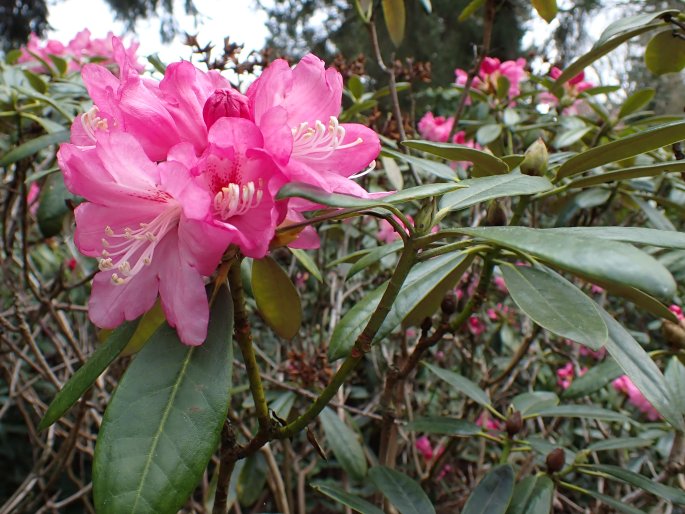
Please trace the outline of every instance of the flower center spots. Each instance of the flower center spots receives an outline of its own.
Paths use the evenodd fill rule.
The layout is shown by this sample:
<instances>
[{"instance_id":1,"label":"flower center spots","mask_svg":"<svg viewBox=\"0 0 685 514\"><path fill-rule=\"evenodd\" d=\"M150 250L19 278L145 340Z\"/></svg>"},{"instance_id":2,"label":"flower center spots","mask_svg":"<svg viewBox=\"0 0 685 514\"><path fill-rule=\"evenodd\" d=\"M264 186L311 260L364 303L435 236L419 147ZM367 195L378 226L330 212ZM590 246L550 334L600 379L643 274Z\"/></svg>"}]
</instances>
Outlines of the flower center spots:
<instances>
[{"instance_id":1,"label":"flower center spots","mask_svg":"<svg viewBox=\"0 0 685 514\"><path fill-rule=\"evenodd\" d=\"M92 141L96 143L95 130L108 130L108 123L106 119L97 116L99 110L96 105L84 113L82 115L80 119L82 126L85 132Z\"/></svg>"},{"instance_id":2,"label":"flower center spots","mask_svg":"<svg viewBox=\"0 0 685 514\"><path fill-rule=\"evenodd\" d=\"M177 226L182 208L176 204L165 209L148 223L140 223L137 229L126 227L122 233L115 233L109 225L105 229L105 236L102 240L103 251L99 260L99 270L104 271L118 270L110 276L114 285L121 285L126 283L146 266L151 264L155 248L168 232Z\"/></svg>"},{"instance_id":3,"label":"flower center spots","mask_svg":"<svg viewBox=\"0 0 685 514\"><path fill-rule=\"evenodd\" d=\"M344 144L343 143L346 133L345 128L340 125L336 117L330 116L328 127L318 120L315 122L314 127L310 127L309 122L304 122L292 129L293 139L293 155L315 160L324 160L330 156L334 151L353 147L362 143L362 139L358 138L354 141Z\"/></svg>"},{"instance_id":4,"label":"flower center spots","mask_svg":"<svg viewBox=\"0 0 685 514\"><path fill-rule=\"evenodd\" d=\"M258 206L261 202L263 197L263 182L260 177L256 186L254 181L251 181L241 185L234 183L230 183L219 191L215 195L213 204L215 211L220 218L224 220L234 216L242 215L251 209Z\"/></svg>"}]
</instances>

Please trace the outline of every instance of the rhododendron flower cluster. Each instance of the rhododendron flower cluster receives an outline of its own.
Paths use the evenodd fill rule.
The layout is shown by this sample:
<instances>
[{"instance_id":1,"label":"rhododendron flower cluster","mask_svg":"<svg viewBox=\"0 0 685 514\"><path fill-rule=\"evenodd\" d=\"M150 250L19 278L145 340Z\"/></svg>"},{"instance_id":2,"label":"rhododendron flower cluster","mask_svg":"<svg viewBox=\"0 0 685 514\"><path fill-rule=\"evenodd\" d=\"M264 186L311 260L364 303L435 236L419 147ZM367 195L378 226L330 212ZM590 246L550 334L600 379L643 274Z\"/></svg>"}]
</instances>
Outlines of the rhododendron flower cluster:
<instances>
[{"instance_id":1,"label":"rhododendron flower cluster","mask_svg":"<svg viewBox=\"0 0 685 514\"><path fill-rule=\"evenodd\" d=\"M258 259L266 255L277 226L287 218L300 219L302 211L313 207L307 202L277 201L274 196L285 183L293 181L309 183L329 191L365 196L369 194L348 177L368 166L381 150L375 132L359 124L340 124L337 119L341 107L342 79L337 70L325 69L324 62L309 54L292 70L284 60L274 61L243 95L216 71L202 72L187 61L170 64L161 82L140 76L121 42L113 37L114 57L121 70L118 78L102 65L90 64L83 67L83 80L95 106L74 121L70 143L61 146L58 157L68 189L88 200L77 208L75 242L82 253L98 259L100 272L95 276L89 306L90 319L99 327L112 328L149 310L159 295L168 323L176 328L184 344L201 344L206 336L209 312L204 279L212 274L229 246L234 245L244 255ZM319 242L315 234L303 232L296 245L313 248Z\"/></svg>"},{"instance_id":2,"label":"rhododendron flower cluster","mask_svg":"<svg viewBox=\"0 0 685 514\"><path fill-rule=\"evenodd\" d=\"M563 114L570 115L574 115L578 113L578 107L581 101L576 99L581 93L596 86L592 83L585 80L585 72L581 72L563 84L563 88L564 94L561 103L567 106L563 109ZM539 102L547 105L556 106L560 104L560 100L554 94L547 92L543 92L538 97ZM557 80L563 71L557 67L552 67L549 74L552 79Z\"/></svg>"},{"instance_id":3,"label":"rhododendron flower cluster","mask_svg":"<svg viewBox=\"0 0 685 514\"><path fill-rule=\"evenodd\" d=\"M509 84L508 97L510 100L516 97L520 94L520 83L526 79L528 74L526 70L526 61L523 57L516 60L501 61L497 58L485 57L481 64L479 72L474 78L471 87L475 89L479 89L487 94L497 94L498 82L501 77L506 78ZM462 69L456 69L455 74L456 78L455 83L459 86L464 86L468 78L468 73Z\"/></svg>"},{"instance_id":4,"label":"rhododendron flower cluster","mask_svg":"<svg viewBox=\"0 0 685 514\"><path fill-rule=\"evenodd\" d=\"M654 407L637 388L632 381L627 375L623 375L612 382L613 388L624 394L628 397L628 401L632 404L639 410L646 415L647 419L651 421L659 420L661 417L657 410Z\"/></svg>"},{"instance_id":5,"label":"rhododendron flower cluster","mask_svg":"<svg viewBox=\"0 0 685 514\"><path fill-rule=\"evenodd\" d=\"M44 42L34 33L30 34L28 44L22 48L17 63L31 63L30 71L39 72L48 72L38 58L48 63L52 62L49 56L55 56L67 60L67 71L78 71L86 64L96 59L99 64L106 66L116 65L113 42L115 37L111 31L103 38L91 38L91 33L87 28L79 32L66 46L58 40L48 40ZM136 54L139 44L132 41L125 50L130 64L138 71L143 71L143 65L137 62Z\"/></svg>"}]
</instances>

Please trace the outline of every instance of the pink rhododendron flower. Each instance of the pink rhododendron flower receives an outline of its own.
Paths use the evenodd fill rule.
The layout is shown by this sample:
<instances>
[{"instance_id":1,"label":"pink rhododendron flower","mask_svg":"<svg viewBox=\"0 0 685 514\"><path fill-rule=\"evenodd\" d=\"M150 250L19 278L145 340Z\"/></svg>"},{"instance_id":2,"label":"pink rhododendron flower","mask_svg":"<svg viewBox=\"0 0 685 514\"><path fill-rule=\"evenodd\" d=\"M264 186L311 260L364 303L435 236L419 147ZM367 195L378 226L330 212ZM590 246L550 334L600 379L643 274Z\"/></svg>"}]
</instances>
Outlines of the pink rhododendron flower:
<instances>
[{"instance_id":1,"label":"pink rhododendron flower","mask_svg":"<svg viewBox=\"0 0 685 514\"><path fill-rule=\"evenodd\" d=\"M474 336L478 336L485 332L485 325L481 318L475 315L471 315L468 319L467 323L468 329Z\"/></svg>"},{"instance_id":2,"label":"pink rhododendron flower","mask_svg":"<svg viewBox=\"0 0 685 514\"><path fill-rule=\"evenodd\" d=\"M583 71L562 85L563 86L565 101L568 106L563 111L564 114L571 115L577 114L581 100L575 100L580 94L588 89L595 87L595 84L584 80L585 76ZM549 92L542 92L538 97L538 101L543 104L555 106L559 105L560 101L555 95ZM557 67L552 67L549 73L552 79L556 80L562 74L562 70Z\"/></svg>"},{"instance_id":3,"label":"pink rhododendron flower","mask_svg":"<svg viewBox=\"0 0 685 514\"><path fill-rule=\"evenodd\" d=\"M502 276L498 275L497 275L493 277L493 283L498 291L504 294L508 294L508 289L504 280Z\"/></svg>"},{"instance_id":4,"label":"pink rhododendron flower","mask_svg":"<svg viewBox=\"0 0 685 514\"><path fill-rule=\"evenodd\" d=\"M503 422L497 419L494 419L490 414L483 410L476 419L475 422L478 426L488 431L493 431L495 432L503 430Z\"/></svg>"},{"instance_id":5,"label":"pink rhododendron flower","mask_svg":"<svg viewBox=\"0 0 685 514\"><path fill-rule=\"evenodd\" d=\"M624 394L628 397L629 402L633 404L636 408L646 415L647 419L651 421L659 420L661 417L657 410L654 407L637 388L632 381L627 375L623 375L612 382L613 387L618 391Z\"/></svg>"},{"instance_id":6,"label":"pink rhododendron flower","mask_svg":"<svg viewBox=\"0 0 685 514\"><path fill-rule=\"evenodd\" d=\"M28 63L32 65L30 69L35 72L47 72L44 65L38 60L36 56L46 62L51 63L50 55L67 60L67 71L78 71L86 64L95 59L103 66L111 66L116 64L113 41L116 37L110 32L103 38L92 38L89 29L84 29L75 36L66 46L57 40L48 40L44 42L34 33L30 34L28 44L21 49L21 54L18 59L18 63ZM125 51L130 62L137 71L143 71L143 65L137 62L136 53L138 46L138 42L132 42Z\"/></svg>"},{"instance_id":7,"label":"pink rhododendron flower","mask_svg":"<svg viewBox=\"0 0 685 514\"><path fill-rule=\"evenodd\" d=\"M673 304L669 306L669 310L675 314L679 321L681 321L685 320L685 316L681 307L675 304Z\"/></svg>"},{"instance_id":8,"label":"pink rhododendron flower","mask_svg":"<svg viewBox=\"0 0 685 514\"><path fill-rule=\"evenodd\" d=\"M571 384L576 375L575 374L575 369L572 363L568 362L567 364L560 368L558 368L556 372L557 376L557 385L563 389L567 389ZM579 371L578 376L582 376L587 372L587 368L581 368Z\"/></svg>"},{"instance_id":9,"label":"pink rhododendron flower","mask_svg":"<svg viewBox=\"0 0 685 514\"><path fill-rule=\"evenodd\" d=\"M435 117L432 112L427 112L418 123L418 128L419 132L423 138L431 141L442 142L447 142L454 123L454 117L447 118L440 116Z\"/></svg>"},{"instance_id":10,"label":"pink rhododendron flower","mask_svg":"<svg viewBox=\"0 0 685 514\"><path fill-rule=\"evenodd\" d=\"M431 442L427 436L422 436L417 439L415 445L416 448L425 460L431 460L433 457L433 450Z\"/></svg>"},{"instance_id":11,"label":"pink rhododendron flower","mask_svg":"<svg viewBox=\"0 0 685 514\"><path fill-rule=\"evenodd\" d=\"M486 57L482 62L479 73L474 79L472 83L472 87L483 91L489 94L495 94L497 91L497 82L500 77L505 77L509 82L508 98L511 100L520 94L520 83L527 78L526 65L525 59L521 58L502 62L497 58ZM455 70L456 82L457 86L463 86L467 83L468 74L465 70L459 69Z\"/></svg>"}]
</instances>

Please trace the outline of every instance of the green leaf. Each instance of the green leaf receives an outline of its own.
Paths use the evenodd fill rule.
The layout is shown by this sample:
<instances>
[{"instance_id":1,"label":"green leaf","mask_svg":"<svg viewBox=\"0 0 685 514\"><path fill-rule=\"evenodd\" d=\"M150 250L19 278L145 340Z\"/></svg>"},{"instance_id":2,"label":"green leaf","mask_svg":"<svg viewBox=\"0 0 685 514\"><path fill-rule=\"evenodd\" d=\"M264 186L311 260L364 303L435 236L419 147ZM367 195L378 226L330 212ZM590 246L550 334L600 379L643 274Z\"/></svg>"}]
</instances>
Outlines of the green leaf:
<instances>
[{"instance_id":1,"label":"green leaf","mask_svg":"<svg viewBox=\"0 0 685 514\"><path fill-rule=\"evenodd\" d=\"M350 92L355 99L360 99L364 93L364 86L359 76L360 75L353 74L348 77L347 83L347 87Z\"/></svg>"},{"instance_id":2,"label":"green leaf","mask_svg":"<svg viewBox=\"0 0 685 514\"><path fill-rule=\"evenodd\" d=\"M69 211L66 200L75 198L66 188L62 173L57 173L48 176L40 192L38 209L36 214L40 230L44 237L53 237L61 232L64 218Z\"/></svg>"},{"instance_id":3,"label":"green leaf","mask_svg":"<svg viewBox=\"0 0 685 514\"><path fill-rule=\"evenodd\" d=\"M670 502L682 505L685 504L685 493L681 490L660 483L624 468L612 465L594 464L592 465L583 465L579 468L581 471L590 470L599 472L608 477L630 484L653 494L659 498L664 499Z\"/></svg>"},{"instance_id":4,"label":"green leaf","mask_svg":"<svg viewBox=\"0 0 685 514\"><path fill-rule=\"evenodd\" d=\"M436 217L442 219L450 211L466 208L478 203L496 198L523 195L531 195L552 189L553 185L545 178L514 173L510 174L469 179L459 182L465 188L443 195L439 205L440 209Z\"/></svg>"},{"instance_id":5,"label":"green leaf","mask_svg":"<svg viewBox=\"0 0 685 514\"><path fill-rule=\"evenodd\" d=\"M386 282L369 293L364 295L343 317L335 327L332 335L328 352L328 357L331 362L346 356L353 346L355 341L362 332L367 323L379 304L382 297L387 287L388 282Z\"/></svg>"},{"instance_id":6,"label":"green leaf","mask_svg":"<svg viewBox=\"0 0 685 514\"><path fill-rule=\"evenodd\" d=\"M164 312L161 305L161 301L158 299L154 306L140 318L137 328L124 349L121 353L122 357L134 354L140 351L150 338L156 331L166 320Z\"/></svg>"},{"instance_id":7,"label":"green leaf","mask_svg":"<svg viewBox=\"0 0 685 514\"><path fill-rule=\"evenodd\" d=\"M521 393L512 399L511 403L514 409L519 411L522 416L534 411L537 410L558 405L559 399L555 393L546 391L535 391L531 392Z\"/></svg>"},{"instance_id":8,"label":"green leaf","mask_svg":"<svg viewBox=\"0 0 685 514\"><path fill-rule=\"evenodd\" d=\"M31 86L37 91L42 94L46 93L48 87L46 82L38 75L28 70L22 70L22 72L28 81Z\"/></svg>"},{"instance_id":9,"label":"green leaf","mask_svg":"<svg viewBox=\"0 0 685 514\"><path fill-rule=\"evenodd\" d=\"M685 41L675 34L670 29L658 33L650 40L646 47L644 57L647 68L653 73L657 75L680 72L685 66Z\"/></svg>"},{"instance_id":10,"label":"green leaf","mask_svg":"<svg viewBox=\"0 0 685 514\"><path fill-rule=\"evenodd\" d=\"M609 25L602 33L594 45L594 47L599 47L614 36L648 25L655 21L665 17L667 14L676 15L680 12L676 9L669 9L656 12L641 14L620 18Z\"/></svg>"},{"instance_id":11,"label":"green leaf","mask_svg":"<svg viewBox=\"0 0 685 514\"><path fill-rule=\"evenodd\" d=\"M674 356L669 361L665 373L666 382L669 386L672 392L672 397L677 403L677 408L681 413L685 413L685 366L683 365L678 357Z\"/></svg>"},{"instance_id":12,"label":"green leaf","mask_svg":"<svg viewBox=\"0 0 685 514\"><path fill-rule=\"evenodd\" d=\"M360 514L383 514L383 512L372 504L355 495L351 494L340 488L327 484L315 483L310 486L320 493L325 495L341 504L349 507Z\"/></svg>"},{"instance_id":13,"label":"green leaf","mask_svg":"<svg viewBox=\"0 0 685 514\"><path fill-rule=\"evenodd\" d=\"M544 230L551 232L574 234L630 243L667 248L685 249L685 233L647 228L637 227L593 226L591 227L562 227Z\"/></svg>"},{"instance_id":14,"label":"green leaf","mask_svg":"<svg viewBox=\"0 0 685 514\"><path fill-rule=\"evenodd\" d=\"M148 61L155 69L155 70L164 75L166 71L166 64L160 59L158 54L154 53L147 56Z\"/></svg>"},{"instance_id":15,"label":"green leaf","mask_svg":"<svg viewBox=\"0 0 685 514\"><path fill-rule=\"evenodd\" d=\"M390 502L401 514L435 514L435 510L427 495L418 483L401 472L382 466L378 466L369 469L369 477L376 487Z\"/></svg>"},{"instance_id":16,"label":"green leaf","mask_svg":"<svg viewBox=\"0 0 685 514\"><path fill-rule=\"evenodd\" d=\"M403 241L399 240L373 249L356 261L347 272L346 279L348 279L364 269L376 263L386 256L396 252L403 248Z\"/></svg>"},{"instance_id":17,"label":"green leaf","mask_svg":"<svg viewBox=\"0 0 685 514\"><path fill-rule=\"evenodd\" d=\"M558 9L556 0L531 0L533 6L539 15L549 24L556 16Z\"/></svg>"},{"instance_id":18,"label":"green leaf","mask_svg":"<svg viewBox=\"0 0 685 514\"><path fill-rule=\"evenodd\" d=\"M431 142L419 140L409 140L401 142L403 145L413 149L426 152L451 161L469 161L492 174L505 174L509 172L509 167L505 162L489 153L462 145L456 144Z\"/></svg>"},{"instance_id":19,"label":"green leaf","mask_svg":"<svg viewBox=\"0 0 685 514\"><path fill-rule=\"evenodd\" d=\"M613 438L597 441L589 445L585 449L588 451L608 451L626 449L632 449L645 447L653 445L653 441L647 438L635 437L627 437L623 438Z\"/></svg>"},{"instance_id":20,"label":"green leaf","mask_svg":"<svg viewBox=\"0 0 685 514\"><path fill-rule=\"evenodd\" d=\"M642 131L636 134L613 141L587 150L571 158L559 167L556 176L558 180L610 163L625 159L663 147L685 139L685 122L677 122L663 125Z\"/></svg>"},{"instance_id":21,"label":"green leaf","mask_svg":"<svg viewBox=\"0 0 685 514\"><path fill-rule=\"evenodd\" d=\"M136 329L138 320L124 323L111 333L107 339L73 375L57 394L50 404L38 427L39 431L43 430L51 425L61 417L88 390L95 381L106 369L109 365L121 352L127 344Z\"/></svg>"},{"instance_id":22,"label":"green leaf","mask_svg":"<svg viewBox=\"0 0 685 514\"><path fill-rule=\"evenodd\" d=\"M625 168L613 171L605 172L579 178L574 180L567 185L570 189L578 188L583 188L614 181L629 180L637 178L657 176L670 172L680 172L685 171L685 160L673 161L652 165L648 165Z\"/></svg>"},{"instance_id":23,"label":"green leaf","mask_svg":"<svg viewBox=\"0 0 685 514\"><path fill-rule=\"evenodd\" d=\"M502 126L499 124L488 124L479 128L476 134L476 140L480 145L484 146L494 141L499 138L502 132Z\"/></svg>"},{"instance_id":24,"label":"green leaf","mask_svg":"<svg viewBox=\"0 0 685 514\"><path fill-rule=\"evenodd\" d=\"M592 127L583 126L581 127L577 127L558 133L552 143L552 146L558 149L572 146L574 144L582 139L588 132L592 130Z\"/></svg>"},{"instance_id":25,"label":"green leaf","mask_svg":"<svg viewBox=\"0 0 685 514\"><path fill-rule=\"evenodd\" d=\"M593 491L583 489L581 492L596 499L609 506L614 508L618 511L628 514L646 514L645 511L640 510L620 500L617 500L609 496ZM562 481L560 485L564 486L565 485ZM576 491L575 487L572 491Z\"/></svg>"},{"instance_id":26,"label":"green leaf","mask_svg":"<svg viewBox=\"0 0 685 514\"><path fill-rule=\"evenodd\" d=\"M580 343L594 350L601 348L608 336L607 328L593 301L574 285L559 275L546 270L523 266L503 265L501 269L506 285L514 301L520 309L538 324L553 333Z\"/></svg>"},{"instance_id":27,"label":"green leaf","mask_svg":"<svg viewBox=\"0 0 685 514\"><path fill-rule=\"evenodd\" d=\"M482 431L480 427L474 423L466 420L447 417L433 416L417 418L407 424L407 429L417 432L453 436L468 436L477 434Z\"/></svg>"},{"instance_id":28,"label":"green leaf","mask_svg":"<svg viewBox=\"0 0 685 514\"><path fill-rule=\"evenodd\" d=\"M383 148L381 155L386 155L405 162L425 172L436 176L445 180L453 181L457 178L455 171L449 166L443 163L423 158L416 157L391 150L387 148Z\"/></svg>"},{"instance_id":29,"label":"green leaf","mask_svg":"<svg viewBox=\"0 0 685 514\"><path fill-rule=\"evenodd\" d=\"M514 474L513 469L508 463L494 468L486 474L473 491L469 497L463 509L461 514L504 514L509 506L512 497L514 485Z\"/></svg>"},{"instance_id":30,"label":"green leaf","mask_svg":"<svg viewBox=\"0 0 685 514\"><path fill-rule=\"evenodd\" d=\"M614 380L623 374L622 370L616 362L610 359L608 359L603 362L592 367L584 374L581 376L574 378L569 388L562 393L562 397L570 399L589 395L594 393Z\"/></svg>"},{"instance_id":31,"label":"green leaf","mask_svg":"<svg viewBox=\"0 0 685 514\"><path fill-rule=\"evenodd\" d=\"M280 393L279 393L275 400L271 401L269 404L269 409L273 410L276 416L282 419L287 420L297 397L293 391L285 391Z\"/></svg>"},{"instance_id":32,"label":"green leaf","mask_svg":"<svg viewBox=\"0 0 685 514\"><path fill-rule=\"evenodd\" d=\"M545 230L511 226L501 227L456 228L459 232L486 240L512 250L530 255L547 263L575 274L609 283L629 286L646 292L654 296L669 299L674 295L676 287L673 278L665 267L649 255L628 244L572 234L560 234Z\"/></svg>"},{"instance_id":33,"label":"green leaf","mask_svg":"<svg viewBox=\"0 0 685 514\"><path fill-rule=\"evenodd\" d=\"M592 405L558 405L558 406L542 408L533 413L529 413L523 418L531 418L539 416L546 417L555 417L586 418L606 421L627 422L631 419L620 413Z\"/></svg>"},{"instance_id":34,"label":"green leaf","mask_svg":"<svg viewBox=\"0 0 685 514\"><path fill-rule=\"evenodd\" d=\"M5 154L0 160L0 166L7 166L22 159L26 158L52 145L68 141L70 137L70 130L63 130L63 131L46 134L32 139L14 148Z\"/></svg>"},{"instance_id":35,"label":"green leaf","mask_svg":"<svg viewBox=\"0 0 685 514\"><path fill-rule=\"evenodd\" d=\"M458 20L459 22L463 22L470 18L477 10L485 4L485 0L471 0L467 6L463 9L459 15Z\"/></svg>"},{"instance_id":36,"label":"green leaf","mask_svg":"<svg viewBox=\"0 0 685 514\"><path fill-rule=\"evenodd\" d=\"M203 345L194 347L182 344L173 328L166 325L160 328L129 366L113 395L105 413L96 446L93 474L93 489L96 509L99 514L153 514L176 513L196 486L218 444L221 430L227 414L231 382L233 317L231 299L227 288L221 287L211 308L207 340Z\"/></svg>"},{"instance_id":37,"label":"green leaf","mask_svg":"<svg viewBox=\"0 0 685 514\"><path fill-rule=\"evenodd\" d=\"M548 514L551 512L554 493L554 483L547 475L536 475L527 477L515 486L509 507L505 514Z\"/></svg>"},{"instance_id":38,"label":"green leaf","mask_svg":"<svg viewBox=\"0 0 685 514\"><path fill-rule=\"evenodd\" d=\"M382 0L382 8L384 16L386 28L395 47L399 47L404 37L406 18L404 0Z\"/></svg>"},{"instance_id":39,"label":"green leaf","mask_svg":"<svg viewBox=\"0 0 685 514\"><path fill-rule=\"evenodd\" d=\"M237 478L236 485L237 498L242 506L247 507L251 506L257 502L261 495L266 485L267 479L267 469L265 460L261 453L256 453L247 457L243 466Z\"/></svg>"},{"instance_id":40,"label":"green leaf","mask_svg":"<svg viewBox=\"0 0 685 514\"><path fill-rule=\"evenodd\" d=\"M492 407L490 399L487 393L481 389L478 385L467 378L454 372L424 362L423 364L440 379L446 382L453 388L462 393L477 403L484 406Z\"/></svg>"},{"instance_id":41,"label":"green leaf","mask_svg":"<svg viewBox=\"0 0 685 514\"><path fill-rule=\"evenodd\" d=\"M269 326L281 337L285 339L292 339L298 333L302 319L302 309L300 299L296 289L285 271L270 257L267 256L261 259L253 261L252 270L252 290L259 312Z\"/></svg>"},{"instance_id":42,"label":"green leaf","mask_svg":"<svg viewBox=\"0 0 685 514\"><path fill-rule=\"evenodd\" d=\"M669 388L661 371L647 353L625 328L600 307L598 307L604 318L609 331L609 337L605 345L609 353L628 376L637 388L665 419L675 427L681 430L685 429L682 413L678 409L678 402L673 398L673 394Z\"/></svg>"},{"instance_id":43,"label":"green leaf","mask_svg":"<svg viewBox=\"0 0 685 514\"><path fill-rule=\"evenodd\" d=\"M337 460L344 470L354 479L358 481L363 480L367 472L367 466L364 451L359 441L359 437L356 432L347 426L332 409L326 408L319 415L326 437L327 444L330 446Z\"/></svg>"},{"instance_id":44,"label":"green leaf","mask_svg":"<svg viewBox=\"0 0 685 514\"><path fill-rule=\"evenodd\" d=\"M652 100L656 91L654 88L646 88L637 91L629 96L623 103L618 114L618 118L621 119L640 110Z\"/></svg>"},{"instance_id":45,"label":"green leaf","mask_svg":"<svg viewBox=\"0 0 685 514\"><path fill-rule=\"evenodd\" d=\"M591 51L581 56L568 66L556 80L552 89L557 91L561 89L562 85L577 75L594 62L609 53L627 40L665 25L662 21L635 28L614 37L609 38L600 44L595 44Z\"/></svg>"},{"instance_id":46,"label":"green leaf","mask_svg":"<svg viewBox=\"0 0 685 514\"><path fill-rule=\"evenodd\" d=\"M310 255L303 250L288 247L291 252L305 269L321 283L323 283L323 279L320 271L318 267Z\"/></svg>"}]
</instances>

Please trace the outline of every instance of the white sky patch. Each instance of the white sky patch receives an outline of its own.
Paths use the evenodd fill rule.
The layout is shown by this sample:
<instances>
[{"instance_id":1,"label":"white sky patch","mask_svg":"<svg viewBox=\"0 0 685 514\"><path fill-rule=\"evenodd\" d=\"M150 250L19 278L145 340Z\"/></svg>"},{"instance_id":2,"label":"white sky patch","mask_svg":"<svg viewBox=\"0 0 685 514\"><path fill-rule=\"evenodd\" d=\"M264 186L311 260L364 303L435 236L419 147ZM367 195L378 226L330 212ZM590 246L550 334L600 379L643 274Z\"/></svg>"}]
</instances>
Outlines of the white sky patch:
<instances>
[{"instance_id":1,"label":"white sky patch","mask_svg":"<svg viewBox=\"0 0 685 514\"><path fill-rule=\"evenodd\" d=\"M266 26L267 15L257 7L253 0L194 0L199 14L196 25L194 18L184 14L183 4L182 0L175 0L174 11L180 31L177 37L170 43L162 43L159 34L159 21L155 19L137 21L134 33L125 35L124 40L137 39L140 43L138 54L142 62L148 54L158 53L162 61L169 63L181 59L191 59L190 49L182 44L184 31L192 34L199 33L199 44L205 44L211 42L220 50L223 46L223 37L230 36L232 42L245 45L243 52L244 58L252 50L258 50L263 47L268 33ZM117 35L124 35L125 27L123 22L114 21L114 15L103 0L65 0L49 7L49 22L53 29L48 33L48 37L67 43L76 33L86 27L91 31L92 37L99 38L105 36L110 30Z\"/></svg>"}]
</instances>

